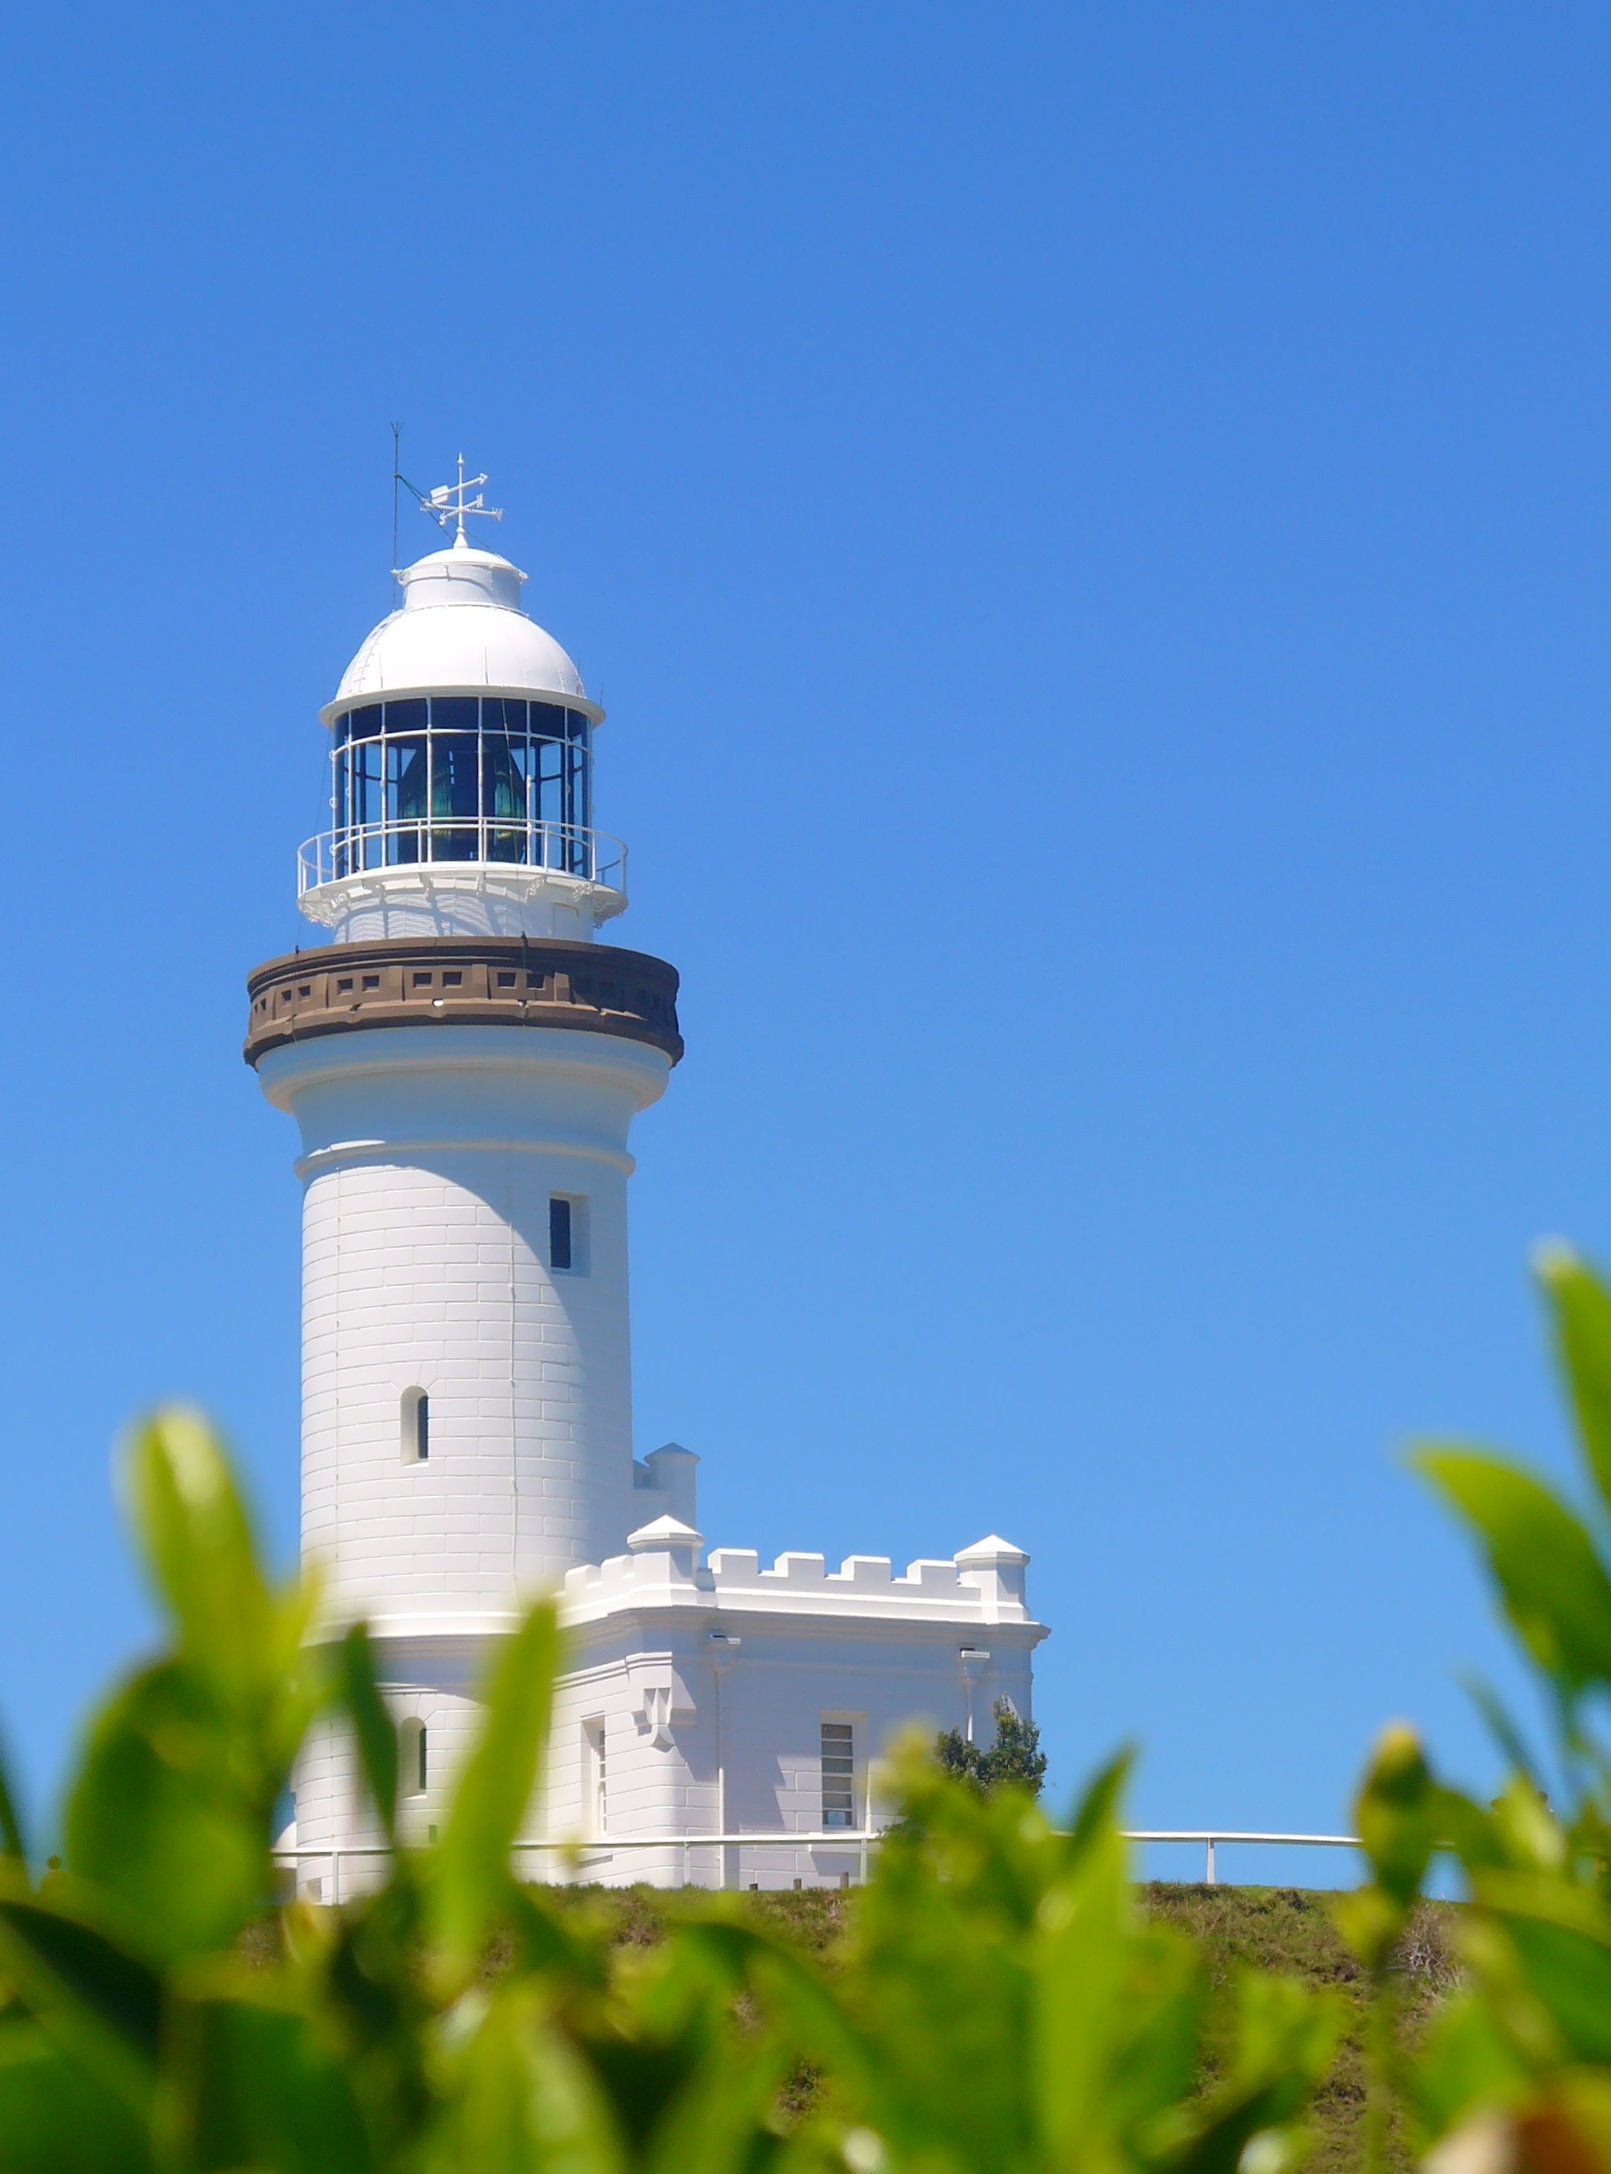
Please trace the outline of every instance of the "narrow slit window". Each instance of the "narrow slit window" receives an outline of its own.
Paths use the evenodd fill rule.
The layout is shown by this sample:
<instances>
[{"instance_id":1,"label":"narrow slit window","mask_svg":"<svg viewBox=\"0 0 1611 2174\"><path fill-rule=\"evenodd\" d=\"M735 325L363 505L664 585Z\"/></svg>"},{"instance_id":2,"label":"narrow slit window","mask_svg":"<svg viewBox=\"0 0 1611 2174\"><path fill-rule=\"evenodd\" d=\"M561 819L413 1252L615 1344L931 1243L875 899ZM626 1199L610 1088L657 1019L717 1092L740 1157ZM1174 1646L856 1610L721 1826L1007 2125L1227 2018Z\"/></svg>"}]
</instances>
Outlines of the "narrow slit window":
<instances>
[{"instance_id":1,"label":"narrow slit window","mask_svg":"<svg viewBox=\"0 0 1611 2174\"><path fill-rule=\"evenodd\" d=\"M430 1450L430 1422L428 1393L422 1389L411 1389L405 1392L401 1401L401 1425L402 1453L404 1462L428 1462Z\"/></svg>"},{"instance_id":2,"label":"narrow slit window","mask_svg":"<svg viewBox=\"0 0 1611 2174\"><path fill-rule=\"evenodd\" d=\"M605 1726L602 1716L583 1723L584 1787L584 1817L594 1835L601 1836L607 1831L607 1762Z\"/></svg>"},{"instance_id":3,"label":"narrow slit window","mask_svg":"<svg viewBox=\"0 0 1611 2174\"><path fill-rule=\"evenodd\" d=\"M427 1793L429 1780L428 1732L425 1723L411 1716L402 1722L399 1732L399 1781L402 1794L409 1797L422 1797Z\"/></svg>"},{"instance_id":4,"label":"narrow slit window","mask_svg":"<svg viewBox=\"0 0 1611 2174\"><path fill-rule=\"evenodd\" d=\"M825 1721L821 1725L821 1805L823 1830L849 1829L855 1826L855 1760L854 1723Z\"/></svg>"},{"instance_id":5,"label":"narrow slit window","mask_svg":"<svg viewBox=\"0 0 1611 2174\"><path fill-rule=\"evenodd\" d=\"M550 1267L556 1271L571 1271L574 1264L573 1202L564 1196L550 1196Z\"/></svg>"}]
</instances>

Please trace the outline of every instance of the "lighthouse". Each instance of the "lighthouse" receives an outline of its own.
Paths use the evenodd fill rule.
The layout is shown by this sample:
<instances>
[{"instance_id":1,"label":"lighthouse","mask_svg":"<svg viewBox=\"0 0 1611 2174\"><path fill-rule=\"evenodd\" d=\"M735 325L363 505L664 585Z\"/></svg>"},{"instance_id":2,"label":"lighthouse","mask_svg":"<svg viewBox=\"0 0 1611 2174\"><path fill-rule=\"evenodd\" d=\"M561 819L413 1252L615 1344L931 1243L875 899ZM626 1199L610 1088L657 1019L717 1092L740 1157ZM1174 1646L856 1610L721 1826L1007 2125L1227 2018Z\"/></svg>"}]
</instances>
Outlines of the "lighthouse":
<instances>
[{"instance_id":1,"label":"lighthouse","mask_svg":"<svg viewBox=\"0 0 1611 2174\"><path fill-rule=\"evenodd\" d=\"M661 1097L682 1054L675 968L600 935L627 906L627 847L595 825L595 742L605 718L565 649L523 610L524 573L469 537L486 477L459 480L425 500L452 540L398 573L402 603L364 640L323 712L329 825L298 853L298 905L330 941L269 961L250 976L246 1055L270 1101L296 1120L303 1199L302 1549L321 1568L326 1623L369 1622L403 1751L405 1827L426 1842L475 1722L474 1694L490 1650L537 1591L558 1591L569 1635L548 1777L531 1819L532 1875L785 1884L845 1877L876 1817L871 1762L877 1736L909 1714L972 1728L981 1697L1006 1696L1027 1715L1035 1625L1023 1600L1025 1554L996 1538L897 1576L887 1558L786 1555L765 1571L751 1550L706 1551L696 1523L695 1456L675 1444L633 1455L627 1205L632 1120ZM338 1893L379 1840L363 1806L352 1747L330 1723L304 1749L288 1846L305 1892Z\"/></svg>"}]
</instances>

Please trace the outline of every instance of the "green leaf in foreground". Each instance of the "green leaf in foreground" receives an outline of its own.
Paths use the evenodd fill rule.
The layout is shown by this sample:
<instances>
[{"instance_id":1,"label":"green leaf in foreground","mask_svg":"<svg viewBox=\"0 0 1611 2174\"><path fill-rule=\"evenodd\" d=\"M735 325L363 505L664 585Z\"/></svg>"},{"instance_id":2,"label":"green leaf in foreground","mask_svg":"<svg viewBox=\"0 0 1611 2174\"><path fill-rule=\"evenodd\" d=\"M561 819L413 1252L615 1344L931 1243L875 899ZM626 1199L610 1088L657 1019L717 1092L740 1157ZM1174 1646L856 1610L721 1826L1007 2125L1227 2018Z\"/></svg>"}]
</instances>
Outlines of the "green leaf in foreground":
<instances>
[{"instance_id":1,"label":"green leaf in foreground","mask_svg":"<svg viewBox=\"0 0 1611 2174\"><path fill-rule=\"evenodd\" d=\"M498 1649L482 1694L484 1720L459 1779L440 1844L431 1862L437 1935L450 1971L471 1967L500 1913L511 1886L510 1845L517 1839L539 1776L547 1735L558 1654L558 1626L552 1602L535 1605Z\"/></svg>"},{"instance_id":2,"label":"green leaf in foreground","mask_svg":"<svg viewBox=\"0 0 1611 2174\"><path fill-rule=\"evenodd\" d=\"M1592 1686L1611 1687L1611 1581L1588 1532L1577 1516L1537 1478L1491 1457L1458 1449L1427 1448L1413 1459L1478 1537L1506 1612L1531 1656L1563 1695L1573 1699Z\"/></svg>"},{"instance_id":3,"label":"green leaf in foreground","mask_svg":"<svg viewBox=\"0 0 1611 2174\"><path fill-rule=\"evenodd\" d=\"M232 1469L212 1429L201 1415L182 1408L159 1413L135 1430L124 1454L124 1481L130 1512L153 1584L171 1614L183 1652L200 1671L220 1677L233 1688L260 1675L273 1650L270 1597L257 1554L251 1522Z\"/></svg>"},{"instance_id":4,"label":"green leaf in foreground","mask_svg":"<svg viewBox=\"0 0 1611 2174\"><path fill-rule=\"evenodd\" d=\"M162 1983L156 1972L118 1946L103 1932L60 1909L35 1901L0 1900L0 1972L15 1990L21 2005L53 2042L134 2109L144 2112L153 2094L161 2043Z\"/></svg>"},{"instance_id":5,"label":"green leaf in foreground","mask_svg":"<svg viewBox=\"0 0 1611 2174\"><path fill-rule=\"evenodd\" d=\"M239 1750L208 1689L186 1662L169 1659L139 1674L103 1708L93 1723L67 1809L67 1861L71 1871L111 1898L127 1923L139 1927L154 1956L168 1958L204 1951L234 1940L272 1892L267 1812L249 1770L256 1761Z\"/></svg>"},{"instance_id":6,"label":"green leaf in foreground","mask_svg":"<svg viewBox=\"0 0 1611 2174\"><path fill-rule=\"evenodd\" d=\"M377 1685L373 1647L364 1625L357 1624L350 1627L336 1651L335 1664L337 1693L354 1729L362 1768L388 1840L396 1843L399 1758L397 1730L385 1706Z\"/></svg>"},{"instance_id":7,"label":"green leaf in foreground","mask_svg":"<svg viewBox=\"0 0 1611 2174\"><path fill-rule=\"evenodd\" d=\"M3 1751L0 1751L0 1859L11 1859L25 1866L27 1854L22 1826Z\"/></svg>"},{"instance_id":8,"label":"green leaf in foreground","mask_svg":"<svg viewBox=\"0 0 1611 2174\"><path fill-rule=\"evenodd\" d=\"M124 2098L104 2085L35 2022L0 2023L0 2167L8 2174L146 2174L153 2164L148 2123Z\"/></svg>"},{"instance_id":9,"label":"green leaf in foreground","mask_svg":"<svg viewBox=\"0 0 1611 2174\"><path fill-rule=\"evenodd\" d=\"M1599 1277L1571 1250L1557 1243L1538 1248L1534 1267L1549 1306L1557 1353L1576 1420L1583 1455L1603 1506L1611 1510L1611 1295Z\"/></svg>"}]
</instances>

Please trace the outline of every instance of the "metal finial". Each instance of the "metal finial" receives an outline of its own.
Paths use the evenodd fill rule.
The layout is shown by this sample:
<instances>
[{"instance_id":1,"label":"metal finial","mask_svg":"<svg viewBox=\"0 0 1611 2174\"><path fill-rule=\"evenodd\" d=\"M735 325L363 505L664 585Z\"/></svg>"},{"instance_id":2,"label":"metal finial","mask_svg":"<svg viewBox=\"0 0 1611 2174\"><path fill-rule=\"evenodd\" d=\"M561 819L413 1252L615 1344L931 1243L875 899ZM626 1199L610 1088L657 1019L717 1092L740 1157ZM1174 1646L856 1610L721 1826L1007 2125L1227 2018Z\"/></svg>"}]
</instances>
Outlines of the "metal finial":
<instances>
[{"instance_id":1,"label":"metal finial","mask_svg":"<svg viewBox=\"0 0 1611 2174\"><path fill-rule=\"evenodd\" d=\"M466 545L465 523L467 516L475 515L501 522L503 511L485 506L480 489L489 479L485 472L467 479L464 472L464 459L461 452L457 461L458 476L456 484L439 486L419 498L421 509L445 531L451 521L456 523L456 545Z\"/></svg>"}]
</instances>

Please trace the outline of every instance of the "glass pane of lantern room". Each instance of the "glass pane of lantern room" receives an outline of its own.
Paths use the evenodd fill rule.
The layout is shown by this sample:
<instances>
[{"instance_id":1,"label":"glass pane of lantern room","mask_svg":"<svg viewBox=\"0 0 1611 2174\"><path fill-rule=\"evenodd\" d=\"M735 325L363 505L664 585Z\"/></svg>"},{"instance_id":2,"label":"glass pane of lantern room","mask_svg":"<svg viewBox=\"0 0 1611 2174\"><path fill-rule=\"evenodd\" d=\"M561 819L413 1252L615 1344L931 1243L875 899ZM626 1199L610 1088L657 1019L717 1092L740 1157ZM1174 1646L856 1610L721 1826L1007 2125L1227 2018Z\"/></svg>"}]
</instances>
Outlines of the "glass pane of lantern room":
<instances>
[{"instance_id":1,"label":"glass pane of lantern room","mask_svg":"<svg viewBox=\"0 0 1611 2174\"><path fill-rule=\"evenodd\" d=\"M491 861L520 862L525 858L526 830L526 790L524 770L527 744L523 732L516 738L506 729L484 727L481 738L481 809L487 820L487 856ZM486 704L489 711L504 705Z\"/></svg>"},{"instance_id":2,"label":"glass pane of lantern room","mask_svg":"<svg viewBox=\"0 0 1611 2174\"><path fill-rule=\"evenodd\" d=\"M351 849L351 828L350 751L340 735L331 751L332 874L338 878L355 872Z\"/></svg>"},{"instance_id":3,"label":"glass pane of lantern room","mask_svg":"<svg viewBox=\"0 0 1611 2174\"><path fill-rule=\"evenodd\" d=\"M387 857L391 864L412 864L426 857L423 819L427 812L427 746L423 733L416 737L389 739L385 742L387 790L386 799L389 851Z\"/></svg>"},{"instance_id":4,"label":"glass pane of lantern room","mask_svg":"<svg viewBox=\"0 0 1611 2174\"><path fill-rule=\"evenodd\" d=\"M357 864L366 867L381 865L384 859L385 842L382 827L385 815L381 741L371 740L351 746L352 780L356 819L361 828L354 855Z\"/></svg>"},{"instance_id":5,"label":"glass pane of lantern room","mask_svg":"<svg viewBox=\"0 0 1611 2174\"><path fill-rule=\"evenodd\" d=\"M582 834L589 829L591 822L590 797L590 753L585 745L573 742L566 747L565 803L567 824L571 826L573 872L583 873L588 841Z\"/></svg>"},{"instance_id":6,"label":"glass pane of lantern room","mask_svg":"<svg viewBox=\"0 0 1611 2174\"><path fill-rule=\"evenodd\" d=\"M433 697L431 705L431 859L473 861L480 858L479 820L480 806L478 699L474 697Z\"/></svg>"},{"instance_id":7,"label":"glass pane of lantern room","mask_svg":"<svg viewBox=\"0 0 1611 2174\"><path fill-rule=\"evenodd\" d=\"M534 799L537 818L544 826L541 848L543 866L565 868L566 858L561 827L565 819L563 784L565 750L562 742L548 737L532 743L536 766Z\"/></svg>"}]
</instances>

